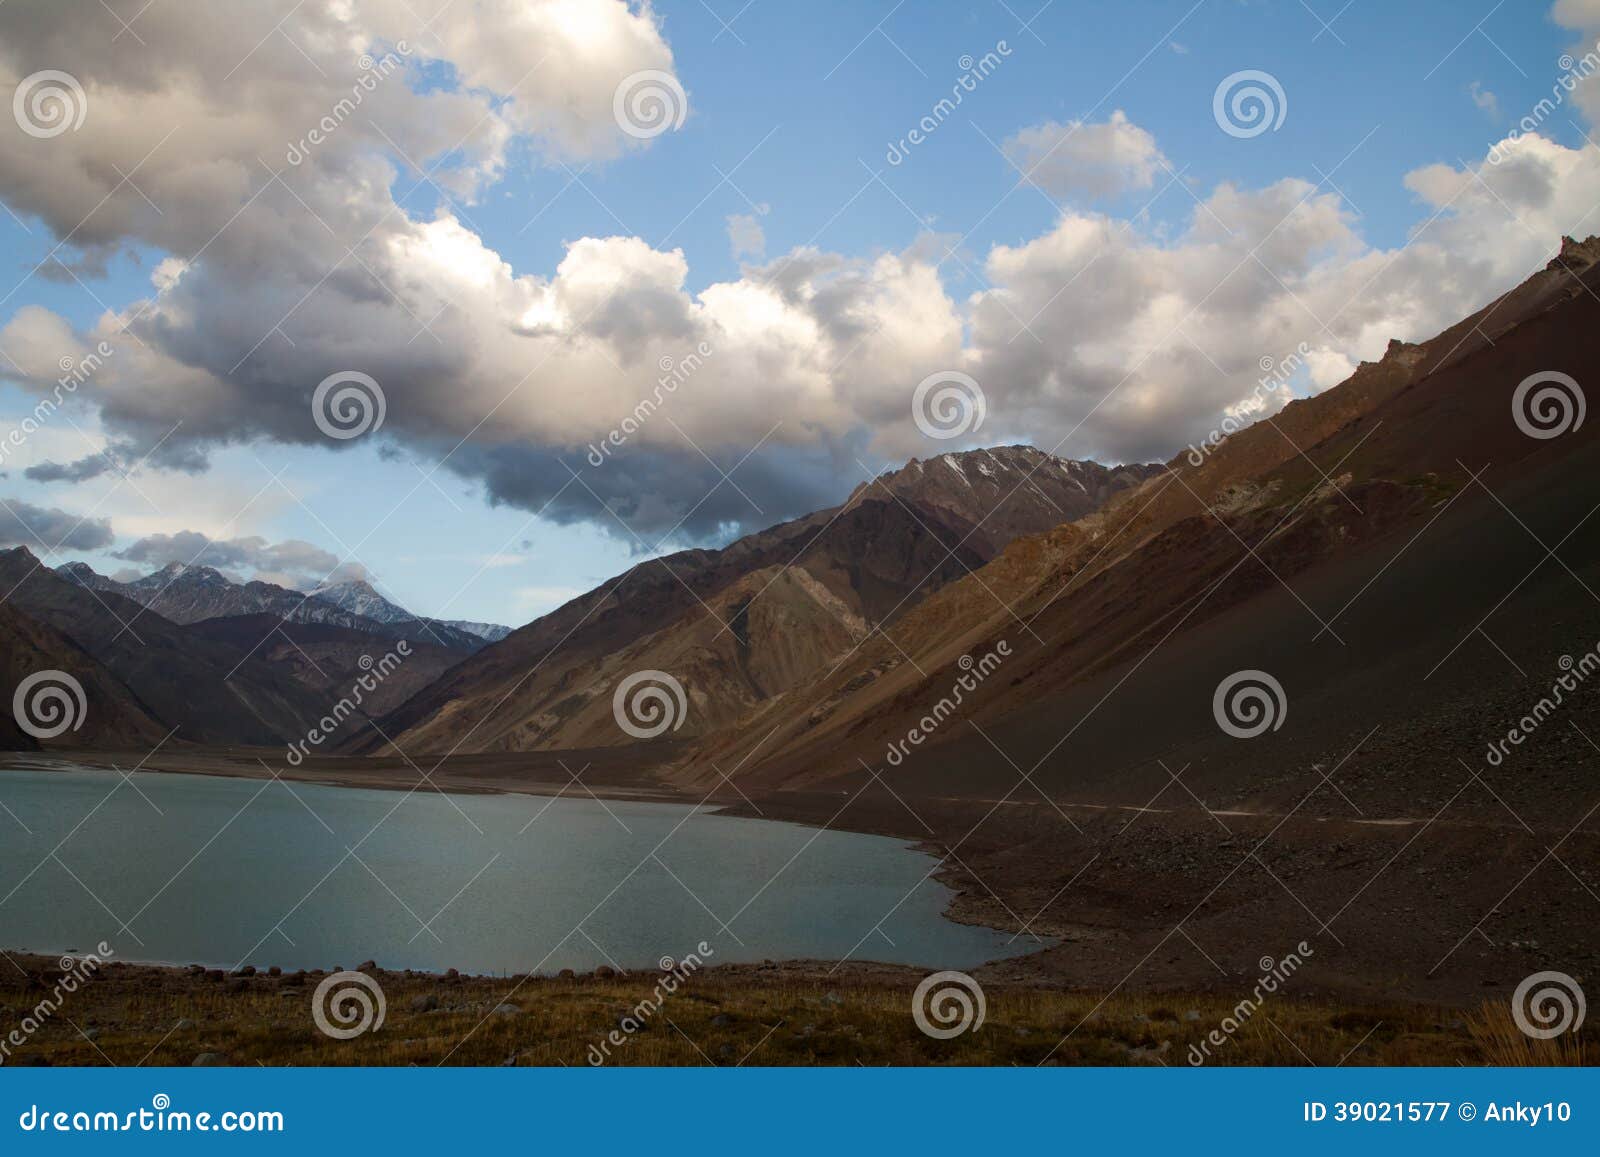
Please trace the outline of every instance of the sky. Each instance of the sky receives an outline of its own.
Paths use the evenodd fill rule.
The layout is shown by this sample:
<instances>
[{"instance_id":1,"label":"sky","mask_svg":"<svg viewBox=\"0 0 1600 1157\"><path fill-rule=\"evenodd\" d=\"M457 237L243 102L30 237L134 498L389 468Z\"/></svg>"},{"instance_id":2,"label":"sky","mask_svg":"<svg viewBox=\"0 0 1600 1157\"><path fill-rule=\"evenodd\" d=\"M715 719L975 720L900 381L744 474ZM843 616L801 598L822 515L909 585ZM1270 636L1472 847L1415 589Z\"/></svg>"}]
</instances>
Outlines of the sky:
<instances>
[{"instance_id":1,"label":"sky","mask_svg":"<svg viewBox=\"0 0 1600 1157\"><path fill-rule=\"evenodd\" d=\"M1333 386L1394 339L1426 339L1549 261L1562 234L1600 232L1600 152L1588 137L1600 99L1600 3L1199 0L781 3L776 0L251 0L197 8L170 0L0 5L0 89L14 97L0 140L0 543L127 577L178 560L299 587L362 576L415 613L520 625L656 552L713 544L840 501L860 482L911 457L1016 441L1099 462L1166 460L1234 416L1257 417L1288 399L1256 388L1269 369L1301 396Z\"/></svg>"}]
</instances>

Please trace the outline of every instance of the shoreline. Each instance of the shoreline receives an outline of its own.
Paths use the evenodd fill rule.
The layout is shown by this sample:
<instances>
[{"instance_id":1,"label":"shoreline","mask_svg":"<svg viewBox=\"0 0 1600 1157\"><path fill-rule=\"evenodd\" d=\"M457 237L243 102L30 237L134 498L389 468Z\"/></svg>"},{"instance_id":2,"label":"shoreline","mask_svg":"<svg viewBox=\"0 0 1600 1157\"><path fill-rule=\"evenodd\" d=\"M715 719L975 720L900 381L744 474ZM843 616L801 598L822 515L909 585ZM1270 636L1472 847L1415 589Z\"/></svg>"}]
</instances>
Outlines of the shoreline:
<instances>
[{"instance_id":1,"label":"shoreline","mask_svg":"<svg viewBox=\"0 0 1600 1157\"><path fill-rule=\"evenodd\" d=\"M1586 930L1562 919L1563 905L1592 899L1564 877L1518 895L1516 906L1502 909L1495 944L1459 943L1473 920L1505 899L1505 883L1495 864L1539 860L1548 842L1538 834L1469 814L1420 825L1371 823L1310 806L1282 816L1270 807L1235 806L1226 816L1166 799L1160 807L1125 810L1020 794L1003 808L993 800L894 792L873 782L839 781L832 791L757 791L747 800L730 788L689 793L661 783L661 768L678 753L665 743L648 766L632 748L462 756L422 767L440 792L582 797L701 806L708 813L892 838L939 861L931 877L951 891L941 917L1031 940L1024 955L975 968L980 976L1071 991L1249 993L1260 972L1258 961L1307 940L1316 952L1297 980L1297 993L1308 999L1338 999L1359 1007L1388 1002L1462 1010L1510 992L1543 961L1561 962L1576 976L1600 964ZM0 755L0 768L63 765L265 779L275 776L327 786L407 791L417 788L420 772L400 757L313 758L297 769L270 762L281 750L193 748L147 753L60 750ZM1600 856L1600 834L1580 830L1548 836L1565 840L1575 863ZM1418 887L1436 893L1445 878L1461 891L1456 905L1419 904ZM1529 936L1541 942L1537 960L1529 956Z\"/></svg>"},{"instance_id":2,"label":"shoreline","mask_svg":"<svg viewBox=\"0 0 1600 1157\"><path fill-rule=\"evenodd\" d=\"M532 757L523 755L451 757L433 769L406 760L387 757L312 756L299 765L274 768L268 757L282 757L277 748L228 748L157 752L148 756L113 751L63 748L34 752L0 752L0 770L58 770L52 764L69 764L97 770L143 771L258 780L276 778L330 787L409 792L430 786L449 792L474 795L513 794L540 797L562 796L574 788L574 778L560 767L561 761L589 762L592 752L535 753ZM607 800L676 803L700 802L691 794L673 788L607 778L591 781L578 777L582 787ZM538 764L545 755L555 768L536 766L528 779L505 765L516 762Z\"/></svg>"}]
</instances>

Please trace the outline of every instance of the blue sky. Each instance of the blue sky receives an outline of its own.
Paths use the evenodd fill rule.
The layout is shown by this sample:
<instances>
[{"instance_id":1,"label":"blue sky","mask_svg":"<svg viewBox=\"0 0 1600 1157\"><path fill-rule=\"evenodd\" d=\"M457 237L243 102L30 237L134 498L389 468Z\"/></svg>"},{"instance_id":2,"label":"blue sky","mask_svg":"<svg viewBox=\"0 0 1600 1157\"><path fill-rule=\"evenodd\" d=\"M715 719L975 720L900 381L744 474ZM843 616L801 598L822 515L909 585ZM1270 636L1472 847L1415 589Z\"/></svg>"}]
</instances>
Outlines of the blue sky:
<instances>
[{"instance_id":1,"label":"blue sky","mask_svg":"<svg viewBox=\"0 0 1600 1157\"><path fill-rule=\"evenodd\" d=\"M417 222L448 211L517 273L549 278L578 238L636 236L656 251L682 250L689 296L806 246L861 262L929 245L944 292L957 311L992 284L985 262L995 247L1023 247L1056 229L1064 210L1117 222L1148 246L1177 245L1219 185L1258 191L1296 177L1339 197L1346 230L1373 251L1397 251L1434 211L1406 179L1428 165L1469 168L1549 91L1579 33L1552 20L1543 5L1508 3L1245 2L1159 3L779 3L774 0L661 0L652 16L690 105L683 127L641 145L556 157L534 137L513 139L494 178L448 200L396 158L391 196ZM366 439L352 446L258 438L209 448L210 470L196 475L153 467L75 484L26 480L25 466L89 454L109 436L91 397L75 397L48 429L5 462L0 494L11 501L109 519L117 541L95 551L64 551L111 573L132 564L111 555L141 536L193 528L212 536L304 541L367 568L383 591L418 612L520 624L637 561L655 529L635 537L606 516L550 522L474 477L432 468L456 439ZM80 280L27 275L62 232L0 186L0 265L1 325L26 306L40 306L86 333L103 314L149 295L152 270L169 252L131 229L102 272L79 270ZM1071 197L1020 184L1005 147L1017 133L1048 122L1101 124L1118 112L1154 140L1163 160L1153 185ZM1211 100L1221 78L1245 68L1272 73L1288 98L1283 126L1247 140L1218 131ZM829 468L812 463L804 494L842 498L861 478L855 464L884 465L911 442L881 443L873 431L833 441ZM963 74L962 58L993 52L1004 41L1005 58L901 164L888 164L885 149L906 135ZM1074 419L1053 423L1035 405L993 431L1051 447ZM1575 104L1542 124L1540 134L1568 150L1589 150ZM36 398L16 381L0 386L0 431L19 423ZM417 90L454 88L457 69L438 63L408 77ZM734 255L729 217L751 218L765 240ZM749 449L749 439L706 449L726 469ZM17 57L9 62L16 75L73 62ZM746 510L744 530L799 511ZM249 369L285 353L276 337L250 356ZM1082 448L1085 454L1131 444L1120 430ZM1193 424L1147 442L1179 450ZM85 16L87 36L113 37L117 25ZM592 439L615 424L615 410L596 410ZM1073 297L1098 292L1093 272L1071 287ZM1371 335L1351 334L1339 357L1370 345ZM413 344L432 356L439 339L425 332ZM956 322L973 343L975 315ZM565 452L581 468L581 436ZM124 59L141 50L121 37ZM841 458L840 446L873 444Z\"/></svg>"}]
</instances>

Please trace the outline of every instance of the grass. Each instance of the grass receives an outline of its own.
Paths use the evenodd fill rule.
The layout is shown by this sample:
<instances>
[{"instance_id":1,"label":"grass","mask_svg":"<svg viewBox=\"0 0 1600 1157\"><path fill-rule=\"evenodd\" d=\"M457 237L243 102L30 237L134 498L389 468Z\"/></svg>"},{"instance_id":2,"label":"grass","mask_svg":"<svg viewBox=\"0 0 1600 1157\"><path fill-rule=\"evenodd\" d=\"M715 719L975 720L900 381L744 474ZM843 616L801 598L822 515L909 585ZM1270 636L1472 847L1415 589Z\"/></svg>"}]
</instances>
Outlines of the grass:
<instances>
[{"instance_id":1,"label":"grass","mask_svg":"<svg viewBox=\"0 0 1600 1157\"><path fill-rule=\"evenodd\" d=\"M1189 1065L1191 1053L1234 1009L1217 996L1101 996L1032 986L987 986L985 1024L948 1041L922 1034L911 1017L911 992L921 974L881 969L833 978L796 968L724 968L693 975L633 1032L623 1032L622 1019L653 991L656 974L603 978L474 978L373 971L387 998L383 1027L348 1041L331 1040L314 1026L310 1002L321 974L216 978L170 970L111 965L65 1003L7 1063L189 1065L202 1053L219 1054L232 1065L586 1065L616 1032L604 1063L631 1065ZM1350 1008L1286 999L1263 1006L1210 1054L1208 1065L1596 1064L1600 1059L1595 1041L1574 1036L1542 1043L1521 1036L1504 1007L1489 1005L1469 1016L1424 1007ZM57 974L40 963L31 989L16 970L0 981L0 1038L47 993Z\"/></svg>"}]
</instances>

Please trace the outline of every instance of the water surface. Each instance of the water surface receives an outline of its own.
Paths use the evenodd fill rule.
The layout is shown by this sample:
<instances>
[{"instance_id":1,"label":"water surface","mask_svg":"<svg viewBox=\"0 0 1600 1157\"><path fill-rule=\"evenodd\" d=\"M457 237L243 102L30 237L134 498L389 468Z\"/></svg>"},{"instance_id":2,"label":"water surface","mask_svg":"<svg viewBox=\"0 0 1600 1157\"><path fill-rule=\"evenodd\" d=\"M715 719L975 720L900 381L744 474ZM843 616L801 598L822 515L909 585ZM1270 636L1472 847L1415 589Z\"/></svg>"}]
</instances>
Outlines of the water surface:
<instances>
[{"instance_id":1,"label":"water surface","mask_svg":"<svg viewBox=\"0 0 1600 1157\"><path fill-rule=\"evenodd\" d=\"M710 962L852 958L961 969L1037 947L1035 940L951 922L941 914L952 893L930 877L936 861L896 840L760 820L724 817L683 805L507 795L441 795L163 773L41 769L17 760L0 778L0 947L52 953L109 943L119 959L290 968L352 967L370 958L385 967L494 973L653 966L663 957L681 958L706 942Z\"/></svg>"}]
</instances>

